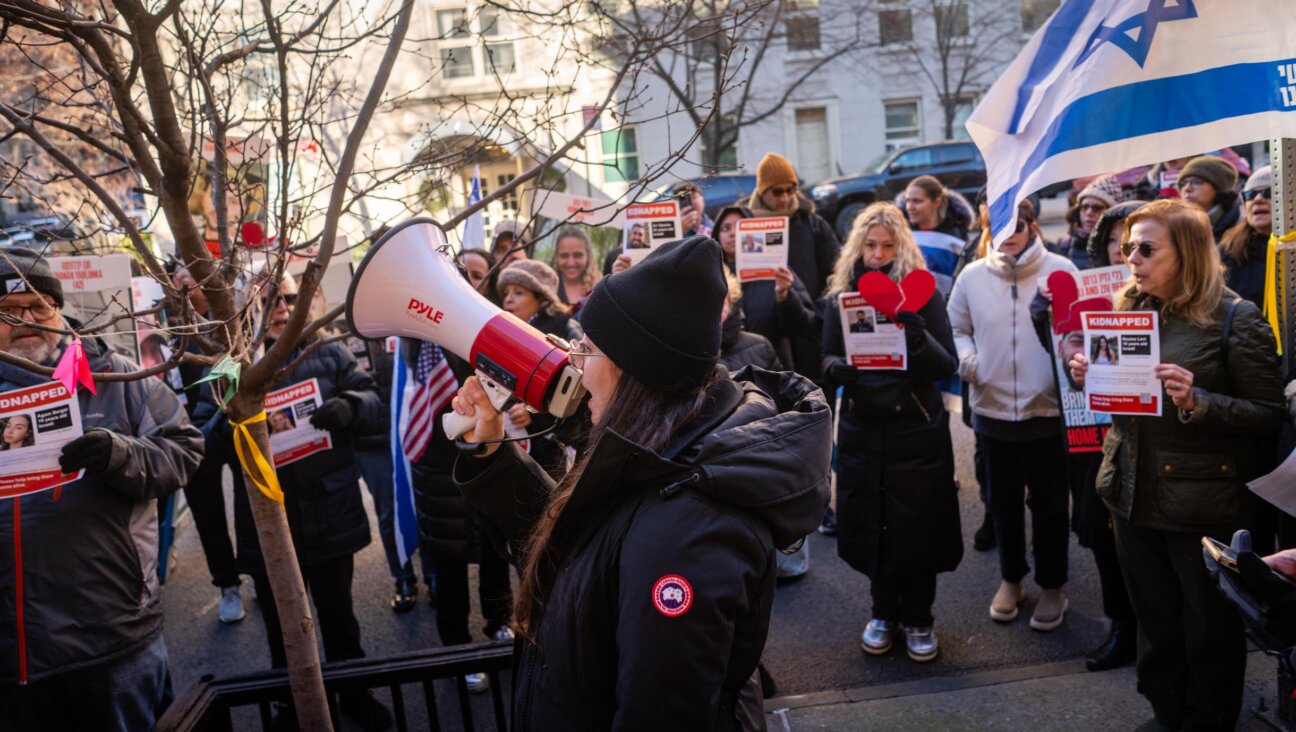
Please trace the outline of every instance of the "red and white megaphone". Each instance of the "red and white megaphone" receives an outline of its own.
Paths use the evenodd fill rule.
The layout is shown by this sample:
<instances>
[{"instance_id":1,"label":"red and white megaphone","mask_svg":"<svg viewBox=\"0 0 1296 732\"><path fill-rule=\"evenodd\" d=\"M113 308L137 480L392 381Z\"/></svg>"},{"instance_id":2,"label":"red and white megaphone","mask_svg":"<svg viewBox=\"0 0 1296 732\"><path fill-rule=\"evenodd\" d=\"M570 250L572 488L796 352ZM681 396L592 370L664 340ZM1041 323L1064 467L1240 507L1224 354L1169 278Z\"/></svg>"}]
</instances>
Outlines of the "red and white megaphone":
<instances>
[{"instance_id":1,"label":"red and white megaphone","mask_svg":"<svg viewBox=\"0 0 1296 732\"><path fill-rule=\"evenodd\" d=\"M573 415L585 395L581 372L568 362L568 344L558 338L547 336L511 314L499 309L471 287L449 257L440 251L447 244L444 230L434 221L420 217L393 226L372 247L354 274L347 297L346 314L352 333L369 340L397 336L432 342L472 364L496 409L502 409L512 396L526 403L531 409L563 418ZM472 428L476 420L450 412L443 419L446 435L453 440Z\"/></svg>"}]
</instances>

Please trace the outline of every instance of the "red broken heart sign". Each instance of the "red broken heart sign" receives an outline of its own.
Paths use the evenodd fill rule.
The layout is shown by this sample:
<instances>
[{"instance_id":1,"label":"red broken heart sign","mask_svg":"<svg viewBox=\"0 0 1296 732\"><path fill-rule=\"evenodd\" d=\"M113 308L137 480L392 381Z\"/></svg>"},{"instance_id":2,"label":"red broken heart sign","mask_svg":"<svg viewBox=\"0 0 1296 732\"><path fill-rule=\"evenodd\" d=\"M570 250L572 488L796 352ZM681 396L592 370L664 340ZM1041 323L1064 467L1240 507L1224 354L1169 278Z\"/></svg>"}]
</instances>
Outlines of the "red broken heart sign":
<instances>
[{"instance_id":1,"label":"red broken heart sign","mask_svg":"<svg viewBox=\"0 0 1296 732\"><path fill-rule=\"evenodd\" d=\"M1053 332L1058 335L1083 329L1081 314L1085 312L1098 312L1111 310L1112 306L1110 299L1103 297L1089 298L1078 302L1079 288L1074 275L1065 271L1055 271L1048 276L1047 283L1052 296L1053 318Z\"/></svg>"},{"instance_id":2,"label":"red broken heart sign","mask_svg":"<svg viewBox=\"0 0 1296 732\"><path fill-rule=\"evenodd\" d=\"M882 272L874 271L868 272L859 278L857 285L858 292L870 304L894 323L897 311L917 312L929 302L937 287L935 279L931 273L926 270L915 270L909 274L898 284Z\"/></svg>"}]
</instances>

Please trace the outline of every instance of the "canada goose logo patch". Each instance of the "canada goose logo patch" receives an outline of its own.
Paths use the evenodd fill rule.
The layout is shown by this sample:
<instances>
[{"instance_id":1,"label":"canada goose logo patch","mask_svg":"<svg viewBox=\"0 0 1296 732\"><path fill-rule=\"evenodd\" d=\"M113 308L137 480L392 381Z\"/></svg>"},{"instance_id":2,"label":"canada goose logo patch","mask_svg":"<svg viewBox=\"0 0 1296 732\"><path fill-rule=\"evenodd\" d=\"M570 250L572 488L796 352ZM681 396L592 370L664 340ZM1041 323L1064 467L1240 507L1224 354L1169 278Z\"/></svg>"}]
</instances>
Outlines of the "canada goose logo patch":
<instances>
[{"instance_id":1,"label":"canada goose logo patch","mask_svg":"<svg viewBox=\"0 0 1296 732\"><path fill-rule=\"evenodd\" d=\"M693 590L687 580L678 575L665 575L655 582L652 593L652 601L658 612L667 617L677 617L683 615L691 606L693 598Z\"/></svg>"}]
</instances>

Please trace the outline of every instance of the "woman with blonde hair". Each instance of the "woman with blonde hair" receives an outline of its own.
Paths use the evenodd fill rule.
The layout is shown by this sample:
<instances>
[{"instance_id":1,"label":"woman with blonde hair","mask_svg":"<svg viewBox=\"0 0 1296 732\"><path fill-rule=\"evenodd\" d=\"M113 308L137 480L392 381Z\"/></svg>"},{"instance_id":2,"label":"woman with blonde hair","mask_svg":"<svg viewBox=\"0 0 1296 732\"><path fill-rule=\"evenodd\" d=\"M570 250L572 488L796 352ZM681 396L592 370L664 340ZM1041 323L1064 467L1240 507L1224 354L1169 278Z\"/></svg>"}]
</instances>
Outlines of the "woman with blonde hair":
<instances>
[{"instance_id":1,"label":"woman with blonde hair","mask_svg":"<svg viewBox=\"0 0 1296 732\"><path fill-rule=\"evenodd\" d=\"M1105 439L1096 490L1110 510L1125 583L1129 589L1139 628L1137 668L1140 688L1153 707L1157 724L1174 729L1234 729L1241 708L1247 646L1238 614L1210 579L1200 557L1203 534L1228 543L1233 531L1248 525L1253 508L1246 487L1265 460L1261 447L1283 425L1286 410L1273 333L1255 305L1227 290L1207 214L1179 200L1159 200L1148 204L1126 217L1123 251L1133 274L1130 284L1116 299L1116 310L1158 312L1161 362L1154 367L1168 401L1158 416L1115 416ZM1069 363L1076 382L1082 385L1090 363L1085 354L1076 354Z\"/></svg>"},{"instance_id":2,"label":"woman with blonde hair","mask_svg":"<svg viewBox=\"0 0 1296 732\"><path fill-rule=\"evenodd\" d=\"M570 306L573 314L579 311L580 306L592 291L594 286L602 276L597 267L591 242L587 234L582 228L575 226L567 226L559 231L551 263L552 268L560 275L561 281L557 291L560 302Z\"/></svg>"},{"instance_id":3,"label":"woman with blonde hair","mask_svg":"<svg viewBox=\"0 0 1296 732\"><path fill-rule=\"evenodd\" d=\"M888 203L875 203L857 216L829 282L824 319L824 369L829 380L844 387L838 434L839 458L837 490L838 553L848 564L871 578L872 616L861 636L864 652L881 656L890 650L894 634L902 628L908 656L916 662L932 661L939 652L932 616L937 573L954 570L962 558L962 541L949 421L937 383L956 373L958 359L944 299L938 290L917 312L899 312L896 319L904 330L908 362L904 370L859 370L846 355L838 295L857 290L857 281L867 272L881 272L896 282L927 266L901 210Z\"/></svg>"}]
</instances>

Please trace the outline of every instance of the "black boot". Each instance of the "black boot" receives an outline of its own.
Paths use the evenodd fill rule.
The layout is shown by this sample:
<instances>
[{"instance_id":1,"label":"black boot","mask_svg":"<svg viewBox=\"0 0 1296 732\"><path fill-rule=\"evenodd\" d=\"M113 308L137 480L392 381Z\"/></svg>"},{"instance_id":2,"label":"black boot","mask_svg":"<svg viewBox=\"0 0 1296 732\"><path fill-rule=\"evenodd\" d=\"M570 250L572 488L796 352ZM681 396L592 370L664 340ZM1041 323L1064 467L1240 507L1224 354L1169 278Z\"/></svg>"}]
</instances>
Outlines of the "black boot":
<instances>
[{"instance_id":1,"label":"black boot","mask_svg":"<svg viewBox=\"0 0 1296 732\"><path fill-rule=\"evenodd\" d=\"M997 544L995 534L993 518L988 506L986 506L982 526L974 533L974 539L973 548L978 551L988 551L996 548Z\"/></svg>"},{"instance_id":2,"label":"black boot","mask_svg":"<svg viewBox=\"0 0 1296 732\"><path fill-rule=\"evenodd\" d=\"M1128 665L1135 661L1137 653L1136 645L1137 627L1134 622L1113 620L1109 634L1104 643L1095 650L1085 664L1088 671L1105 671Z\"/></svg>"}]
</instances>

